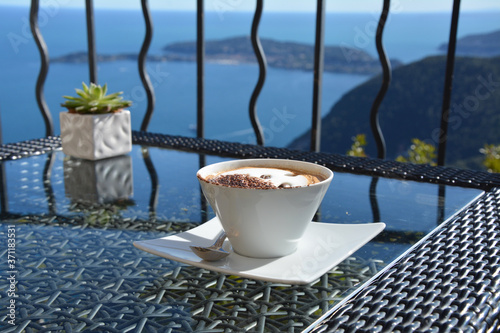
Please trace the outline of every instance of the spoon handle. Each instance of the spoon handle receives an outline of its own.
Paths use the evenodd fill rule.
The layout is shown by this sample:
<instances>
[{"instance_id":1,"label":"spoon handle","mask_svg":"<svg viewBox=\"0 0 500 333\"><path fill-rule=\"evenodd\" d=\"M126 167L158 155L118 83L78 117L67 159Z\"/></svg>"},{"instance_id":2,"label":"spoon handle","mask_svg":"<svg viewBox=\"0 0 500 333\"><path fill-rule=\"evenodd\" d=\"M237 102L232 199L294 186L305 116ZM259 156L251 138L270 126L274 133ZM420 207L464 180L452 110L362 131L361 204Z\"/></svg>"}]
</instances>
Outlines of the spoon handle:
<instances>
[{"instance_id":1,"label":"spoon handle","mask_svg":"<svg viewBox=\"0 0 500 333\"><path fill-rule=\"evenodd\" d=\"M225 231L221 231L218 235L212 247L217 248L223 247L222 246L227 236L227 233L226 235Z\"/></svg>"}]
</instances>

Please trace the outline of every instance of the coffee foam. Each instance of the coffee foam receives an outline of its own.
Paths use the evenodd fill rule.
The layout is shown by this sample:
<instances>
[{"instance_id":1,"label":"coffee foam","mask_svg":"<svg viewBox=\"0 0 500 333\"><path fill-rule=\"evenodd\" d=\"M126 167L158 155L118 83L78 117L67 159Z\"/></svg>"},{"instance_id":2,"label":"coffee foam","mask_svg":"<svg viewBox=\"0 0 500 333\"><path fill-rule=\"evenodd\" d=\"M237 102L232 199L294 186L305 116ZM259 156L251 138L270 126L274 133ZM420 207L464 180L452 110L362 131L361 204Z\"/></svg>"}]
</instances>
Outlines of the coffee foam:
<instances>
[{"instance_id":1,"label":"coffee foam","mask_svg":"<svg viewBox=\"0 0 500 333\"><path fill-rule=\"evenodd\" d=\"M248 167L241 168L219 173L218 176L229 175L246 175L264 180L272 184L277 187L299 187L311 185L320 181L317 177L307 174L301 174L291 170L274 168Z\"/></svg>"}]
</instances>

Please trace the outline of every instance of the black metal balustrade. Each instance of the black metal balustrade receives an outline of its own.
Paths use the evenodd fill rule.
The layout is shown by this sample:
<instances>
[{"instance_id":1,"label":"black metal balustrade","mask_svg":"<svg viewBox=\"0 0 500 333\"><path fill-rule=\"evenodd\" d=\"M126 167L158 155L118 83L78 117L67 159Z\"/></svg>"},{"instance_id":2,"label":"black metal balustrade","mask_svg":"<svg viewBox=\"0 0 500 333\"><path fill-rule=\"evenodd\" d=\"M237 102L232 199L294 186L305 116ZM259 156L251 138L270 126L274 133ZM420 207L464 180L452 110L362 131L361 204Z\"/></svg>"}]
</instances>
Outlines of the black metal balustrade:
<instances>
[{"instance_id":1,"label":"black metal balustrade","mask_svg":"<svg viewBox=\"0 0 500 333\"><path fill-rule=\"evenodd\" d=\"M314 57L314 71L310 147L310 151L320 151L321 125L321 94L322 74L324 58L324 32L325 0L317 0ZM375 38L378 54L382 69L382 80L380 90L373 102L369 120L377 148L377 158L385 158L386 154L385 142L378 120L378 114L379 108L389 87L391 76L391 67L382 42L384 29L390 10L391 0L384 0L379 20ZM448 119L453 81L453 74L458 23L460 12L460 0L454 0L453 4L447 56L447 60L442 103L440 132L438 150L438 165L445 165L445 159L448 124ZM264 51L259 40L258 30L263 9L263 0L257 0L254 16L250 32L250 37L259 67L259 73L258 80L249 101L249 115L258 145L264 145L264 135L256 111L256 105L266 77L267 64ZM44 100L43 89L49 66L49 54L42 36L38 27L39 0L31 0L30 26L40 53L41 61L41 66L36 88L36 98L44 119L46 128L46 136L52 136L54 131L51 115ZM154 111L155 97L153 87L149 79L145 64L148 51L152 38L154 25L147 0L141 0L141 4L146 30L143 43L138 58L138 67L141 80L147 95L147 109L140 130L147 131L150 120ZM197 137L204 138L204 19L204 4L203 0L197 0L197 129ZM93 0L85 0L88 46L88 58L90 82L97 83L97 58L95 44L94 13Z\"/></svg>"}]
</instances>

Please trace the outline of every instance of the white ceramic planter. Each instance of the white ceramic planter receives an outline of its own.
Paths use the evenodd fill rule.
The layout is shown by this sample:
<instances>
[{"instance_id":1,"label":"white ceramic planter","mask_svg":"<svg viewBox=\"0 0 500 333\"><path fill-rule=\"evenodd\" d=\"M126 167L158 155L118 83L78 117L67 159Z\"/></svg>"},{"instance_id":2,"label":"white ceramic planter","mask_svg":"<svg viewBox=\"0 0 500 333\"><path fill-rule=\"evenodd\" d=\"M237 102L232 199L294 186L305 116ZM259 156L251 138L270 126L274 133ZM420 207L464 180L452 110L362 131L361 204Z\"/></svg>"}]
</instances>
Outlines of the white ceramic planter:
<instances>
[{"instance_id":1,"label":"white ceramic planter","mask_svg":"<svg viewBox=\"0 0 500 333\"><path fill-rule=\"evenodd\" d=\"M121 199L128 199L133 193L133 184L132 161L130 156L123 155L107 159L97 161L93 161L74 158L65 159L64 164L64 179L66 196L77 202L104 203L111 203Z\"/></svg>"},{"instance_id":2,"label":"white ceramic planter","mask_svg":"<svg viewBox=\"0 0 500 333\"><path fill-rule=\"evenodd\" d=\"M122 110L121 112L105 114L90 115L65 112L60 112L60 121L62 148L65 154L75 157L91 160L97 160L112 157L129 153L132 149L131 122L130 112L127 110Z\"/></svg>"}]
</instances>

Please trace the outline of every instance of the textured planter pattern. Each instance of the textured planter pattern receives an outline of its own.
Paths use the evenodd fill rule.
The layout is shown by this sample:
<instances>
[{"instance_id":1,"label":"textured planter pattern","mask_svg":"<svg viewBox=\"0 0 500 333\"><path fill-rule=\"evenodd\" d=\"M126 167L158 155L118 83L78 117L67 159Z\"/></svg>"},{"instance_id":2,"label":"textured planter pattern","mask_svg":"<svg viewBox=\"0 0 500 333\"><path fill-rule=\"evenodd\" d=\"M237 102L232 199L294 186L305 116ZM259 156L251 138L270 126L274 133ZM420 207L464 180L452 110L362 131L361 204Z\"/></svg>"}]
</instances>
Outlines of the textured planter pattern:
<instances>
[{"instance_id":1,"label":"textured planter pattern","mask_svg":"<svg viewBox=\"0 0 500 333\"><path fill-rule=\"evenodd\" d=\"M126 110L116 113L92 115L86 115L63 112L60 113L60 120L62 147L65 154L75 157L91 160L97 160L129 153L132 148L130 111Z\"/></svg>"},{"instance_id":2,"label":"textured planter pattern","mask_svg":"<svg viewBox=\"0 0 500 333\"><path fill-rule=\"evenodd\" d=\"M132 161L130 156L124 155L102 160L94 161L72 158L64 160L64 179L66 196L77 202L106 203L111 203L121 199L128 199L133 193Z\"/></svg>"}]
</instances>

